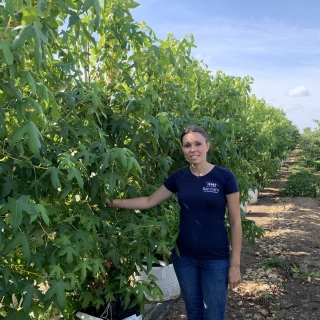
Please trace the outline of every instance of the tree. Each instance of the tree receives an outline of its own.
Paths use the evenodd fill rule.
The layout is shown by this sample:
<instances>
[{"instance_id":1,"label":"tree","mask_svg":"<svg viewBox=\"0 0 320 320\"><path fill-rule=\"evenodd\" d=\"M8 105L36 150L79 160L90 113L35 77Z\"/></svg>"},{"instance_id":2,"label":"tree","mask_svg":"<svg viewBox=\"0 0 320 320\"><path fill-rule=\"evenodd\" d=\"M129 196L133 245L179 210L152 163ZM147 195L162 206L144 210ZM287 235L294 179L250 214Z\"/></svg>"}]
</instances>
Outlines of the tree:
<instances>
[{"instance_id":1,"label":"tree","mask_svg":"<svg viewBox=\"0 0 320 320\"><path fill-rule=\"evenodd\" d=\"M13 319L19 317L37 317L45 312L58 310L66 318L72 318L76 309L90 305L98 307L119 293L123 294L127 306L134 294L133 304L143 305L145 294L159 294L152 279L150 284L136 282L132 276L145 258L149 270L157 252L166 258L178 235L178 207L175 199L145 212L121 211L105 208L105 198L137 196L150 193L163 183L168 174L185 163L180 151L179 133L184 126L192 123L202 125L211 133L214 144L211 156L214 162L228 167L236 173L244 198L248 189L262 183L276 171L268 165L259 173L258 168L267 158L270 164L279 155L268 151L270 141L281 142L279 122L292 131L292 125L285 120L285 116L259 102L266 115L254 126L248 119L250 112L250 78L234 78L218 72L214 77L202 63L192 57L193 37L189 36L179 41L172 35L161 41L146 24L135 24L130 13L138 4L131 0L107 1L90 0L64 1L5 0L0 7L0 137L1 141L0 162L0 251L3 257L0 263L0 284L1 314ZM243 216L245 236L252 242L264 232ZM266 129L263 124L269 114L277 114L278 121L271 121ZM13 294L19 303L17 309L10 306ZM283 151L293 146L286 140L281 147ZM253 137L251 129L259 136Z\"/></svg>"}]
</instances>

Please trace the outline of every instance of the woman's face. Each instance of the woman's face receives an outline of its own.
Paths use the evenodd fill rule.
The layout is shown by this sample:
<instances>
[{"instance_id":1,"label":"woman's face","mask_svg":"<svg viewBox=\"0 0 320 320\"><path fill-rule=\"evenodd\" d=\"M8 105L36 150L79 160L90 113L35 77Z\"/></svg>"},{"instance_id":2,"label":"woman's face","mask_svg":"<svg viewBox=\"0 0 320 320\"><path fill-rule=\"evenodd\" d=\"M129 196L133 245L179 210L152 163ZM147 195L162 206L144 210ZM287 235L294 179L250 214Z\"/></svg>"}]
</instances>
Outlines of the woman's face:
<instances>
[{"instance_id":1,"label":"woman's face","mask_svg":"<svg viewBox=\"0 0 320 320\"><path fill-rule=\"evenodd\" d=\"M209 144L206 140L204 136L198 132L190 132L183 136L182 143L182 150L184 154L185 157L190 164L195 164L193 165L199 164L206 161L206 155L210 145Z\"/></svg>"}]
</instances>

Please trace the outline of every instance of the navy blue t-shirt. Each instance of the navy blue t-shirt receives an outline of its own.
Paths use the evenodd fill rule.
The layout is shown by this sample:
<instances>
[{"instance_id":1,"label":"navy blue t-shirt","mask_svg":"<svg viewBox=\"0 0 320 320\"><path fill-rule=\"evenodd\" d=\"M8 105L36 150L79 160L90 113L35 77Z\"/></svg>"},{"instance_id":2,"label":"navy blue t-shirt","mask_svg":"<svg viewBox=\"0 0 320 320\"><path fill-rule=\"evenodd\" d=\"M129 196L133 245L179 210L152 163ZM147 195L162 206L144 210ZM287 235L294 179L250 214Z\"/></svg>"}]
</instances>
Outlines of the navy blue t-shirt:
<instances>
[{"instance_id":1,"label":"navy blue t-shirt","mask_svg":"<svg viewBox=\"0 0 320 320\"><path fill-rule=\"evenodd\" d=\"M180 233L177 241L177 245L181 254L195 258L220 260L229 258L229 246L227 233L224 222L227 202L226 195L231 193L238 192L238 187L237 182L232 172L227 169L218 166L214 166L212 170L206 175L199 177L195 176L188 167L176 171L164 181L164 186L170 191L174 193L178 193L178 201L181 207L180 226Z\"/></svg>"}]
</instances>

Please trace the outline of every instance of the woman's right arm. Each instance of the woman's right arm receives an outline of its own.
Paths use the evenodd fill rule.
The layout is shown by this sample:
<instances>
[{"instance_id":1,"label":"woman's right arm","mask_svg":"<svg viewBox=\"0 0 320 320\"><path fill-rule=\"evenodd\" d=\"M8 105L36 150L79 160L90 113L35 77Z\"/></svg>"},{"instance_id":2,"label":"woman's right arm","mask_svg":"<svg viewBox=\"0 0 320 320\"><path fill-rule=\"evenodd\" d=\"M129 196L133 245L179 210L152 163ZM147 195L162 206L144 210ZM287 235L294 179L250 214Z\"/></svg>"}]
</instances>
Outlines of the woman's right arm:
<instances>
[{"instance_id":1,"label":"woman's right arm","mask_svg":"<svg viewBox=\"0 0 320 320\"><path fill-rule=\"evenodd\" d=\"M141 197L129 199L115 199L111 202L108 198L106 201L107 206L112 207L126 209L142 210L151 208L172 197L173 193L167 189L163 184L162 186L149 196L145 197Z\"/></svg>"}]
</instances>

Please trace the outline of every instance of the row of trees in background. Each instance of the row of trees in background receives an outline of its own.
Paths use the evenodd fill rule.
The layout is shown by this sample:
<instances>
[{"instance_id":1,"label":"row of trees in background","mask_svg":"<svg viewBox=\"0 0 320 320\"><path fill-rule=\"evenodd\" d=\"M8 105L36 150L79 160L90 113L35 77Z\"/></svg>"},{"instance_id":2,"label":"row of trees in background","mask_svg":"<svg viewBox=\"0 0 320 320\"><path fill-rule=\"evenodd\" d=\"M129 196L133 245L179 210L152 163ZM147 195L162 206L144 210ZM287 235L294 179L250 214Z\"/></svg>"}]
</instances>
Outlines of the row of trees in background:
<instances>
[{"instance_id":1,"label":"row of trees in background","mask_svg":"<svg viewBox=\"0 0 320 320\"><path fill-rule=\"evenodd\" d=\"M286 196L296 196L315 197L319 198L320 194L320 179L319 175L320 167L320 122L317 120L313 120L318 124L318 128L313 130L310 128L305 128L303 132L300 136L299 143L297 149L295 165L289 169L291 173L285 183L283 184L279 194Z\"/></svg>"},{"instance_id":2,"label":"row of trees in background","mask_svg":"<svg viewBox=\"0 0 320 320\"><path fill-rule=\"evenodd\" d=\"M40 319L42 314L49 311L62 313L66 319L73 318L76 310L89 305L99 306L119 293L124 295L127 305L135 295L134 303L142 305L155 283L138 283L131 277L146 258L150 270L155 252L167 256L178 235L179 210L175 198L146 212L109 209L105 208L105 197L131 197L149 194L159 187L170 173L187 164L180 150L179 136L182 129L189 124L201 125L209 132L212 146L208 160L232 170L238 179L243 203L248 199L248 190L266 186L279 169L281 161L295 146L299 132L282 111L270 106L250 93L251 77L233 77L218 71L214 76L202 62L192 57L191 51L195 45L192 35L179 40L169 34L165 40L159 39L147 25L134 22L130 13L138 4L131 0L106 1L88 0L38 0L7 0L0 3L0 253L0 314L10 319ZM264 232L243 215L244 235L251 243ZM156 287L152 292L156 296L159 292Z\"/></svg>"}]
</instances>

